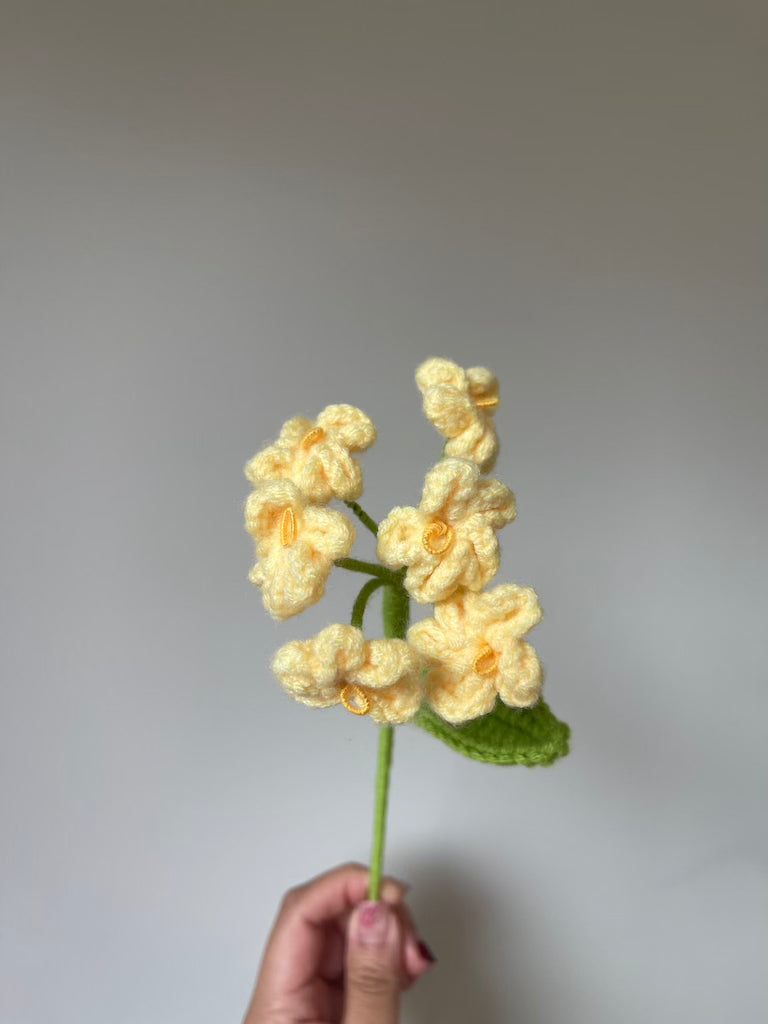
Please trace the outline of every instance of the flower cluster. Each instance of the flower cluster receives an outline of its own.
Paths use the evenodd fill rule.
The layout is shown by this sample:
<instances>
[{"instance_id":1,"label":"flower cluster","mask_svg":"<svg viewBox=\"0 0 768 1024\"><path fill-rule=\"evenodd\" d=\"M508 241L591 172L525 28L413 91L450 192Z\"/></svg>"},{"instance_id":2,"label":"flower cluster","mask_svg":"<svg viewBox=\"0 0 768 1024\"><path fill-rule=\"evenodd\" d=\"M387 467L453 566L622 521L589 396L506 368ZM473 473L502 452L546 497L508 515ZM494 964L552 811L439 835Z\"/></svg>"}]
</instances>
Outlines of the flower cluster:
<instances>
[{"instance_id":1,"label":"flower cluster","mask_svg":"<svg viewBox=\"0 0 768 1024\"><path fill-rule=\"evenodd\" d=\"M255 488L245 505L246 530L253 536L257 560L249 575L251 581L261 587L264 605L273 617L280 620L296 615L321 598L334 560L347 555L354 542L355 530L348 518L338 511L326 507L331 498L350 500L360 496L362 489L361 467L351 455L369 448L376 438L375 426L365 412L348 405L330 405L314 420L296 416L285 424L276 443L259 453L246 464L245 473Z\"/></svg>"},{"instance_id":2,"label":"flower cluster","mask_svg":"<svg viewBox=\"0 0 768 1024\"><path fill-rule=\"evenodd\" d=\"M454 726L490 713L498 700L513 708L532 707L540 698L543 676L539 658L523 637L540 621L542 613L534 590L509 583L485 590L499 570L500 554L497 532L516 517L515 496L503 483L485 476L495 462L499 445L492 417L499 403L499 381L485 368L462 369L448 360L432 358L417 368L416 381L423 395L425 415L446 439L443 458L427 473L419 506L393 508L377 529L377 553L391 586L402 587L417 603L434 605L434 616L414 624L402 638L366 641L359 626L331 625L308 641L293 641L281 647L272 661L273 670L289 694L308 705L320 708L340 704L352 713L387 724L400 724L415 716L425 699L433 711ZM333 497L351 502L362 493L361 471L351 454L367 449L376 437L369 417L351 406L330 406L313 421L298 417L286 422L276 443L252 458L245 471L255 488L246 505L246 527L255 539L257 561L249 576L262 590L264 604L276 619L288 618L321 598L332 563L350 553L355 528L344 515L326 506Z\"/></svg>"}]
</instances>

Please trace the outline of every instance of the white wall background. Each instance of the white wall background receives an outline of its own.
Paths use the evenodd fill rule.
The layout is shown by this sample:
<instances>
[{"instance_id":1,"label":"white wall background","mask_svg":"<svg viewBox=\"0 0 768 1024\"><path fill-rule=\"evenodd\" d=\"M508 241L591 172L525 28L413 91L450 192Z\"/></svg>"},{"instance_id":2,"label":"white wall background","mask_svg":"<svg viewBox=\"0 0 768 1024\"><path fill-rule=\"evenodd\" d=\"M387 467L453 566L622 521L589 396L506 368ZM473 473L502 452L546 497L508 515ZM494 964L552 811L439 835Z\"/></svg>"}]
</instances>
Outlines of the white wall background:
<instances>
[{"instance_id":1,"label":"white wall background","mask_svg":"<svg viewBox=\"0 0 768 1024\"><path fill-rule=\"evenodd\" d=\"M246 579L252 553L241 524L242 464L292 414L350 400L375 418L381 439L365 460L369 511L413 502L441 443L421 415L412 370L429 354L492 367L502 379L500 476L518 492L519 520L505 532L502 577L536 585L548 616L533 638L548 668L548 701L574 727L573 755L550 770L496 769L465 761L414 729L398 732L387 867L414 883L413 906L441 965L407 1000L407 1022L756 1024L765 1020L765 826L762 804L766 719L766 346L761 274L765 170L764 5L748 0L449 2L20 2L2 3L0 80L2 208L2 922L0 1020L5 1024L184 1024L239 1021L281 891L343 859L367 859L375 738L371 725L340 712L312 713L285 697L266 669L277 645L346 616L358 581L338 573L325 602L291 623L272 624Z\"/></svg>"}]
</instances>

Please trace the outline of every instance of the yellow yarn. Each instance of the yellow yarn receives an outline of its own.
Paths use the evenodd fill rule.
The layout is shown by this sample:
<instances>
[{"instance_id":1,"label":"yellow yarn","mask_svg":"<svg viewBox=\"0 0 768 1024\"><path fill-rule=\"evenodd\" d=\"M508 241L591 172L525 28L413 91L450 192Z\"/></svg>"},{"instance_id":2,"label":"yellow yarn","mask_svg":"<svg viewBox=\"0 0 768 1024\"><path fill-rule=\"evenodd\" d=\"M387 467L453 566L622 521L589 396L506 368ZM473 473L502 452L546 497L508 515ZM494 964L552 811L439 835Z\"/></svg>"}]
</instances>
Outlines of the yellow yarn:
<instances>
[{"instance_id":1,"label":"yellow yarn","mask_svg":"<svg viewBox=\"0 0 768 1024\"><path fill-rule=\"evenodd\" d=\"M260 487L249 496L245 510L246 529L254 537L257 560L249 575L250 580L261 588L264 606L275 619L285 619L302 611L323 597L327 579L335 559L347 556L355 540L355 527L341 512L313 503L289 480L278 480Z\"/></svg>"},{"instance_id":2,"label":"yellow yarn","mask_svg":"<svg viewBox=\"0 0 768 1024\"><path fill-rule=\"evenodd\" d=\"M312 707L329 707L340 703L353 714L367 714L379 723L402 724L414 716L424 697L419 681L421 664L419 656L405 641L396 639L364 640L362 632L355 627L334 623L307 641L291 641L277 651L272 662L273 671L289 694L297 700Z\"/></svg>"},{"instance_id":3,"label":"yellow yarn","mask_svg":"<svg viewBox=\"0 0 768 1024\"><path fill-rule=\"evenodd\" d=\"M362 475L360 466L350 453L365 451L376 439L375 427L367 415L352 405L330 405L314 420L296 416L285 423L276 442L259 453L250 460L245 469L246 476L255 485L279 479L291 479L313 502L326 503L335 497L344 500L354 500L362 494Z\"/></svg>"},{"instance_id":4,"label":"yellow yarn","mask_svg":"<svg viewBox=\"0 0 768 1024\"><path fill-rule=\"evenodd\" d=\"M445 449L446 455L467 458L477 463L485 473L491 469L496 458L499 444L492 416L499 404L499 384L497 379L488 369L476 367L465 370L449 359L432 358L422 363L416 372L416 382L424 397L423 406L425 415L441 434L448 439Z\"/></svg>"},{"instance_id":5,"label":"yellow yarn","mask_svg":"<svg viewBox=\"0 0 768 1024\"><path fill-rule=\"evenodd\" d=\"M479 593L463 590L435 606L435 616L417 623L408 631L408 641L431 665L426 681L426 697L433 710L451 724L460 724L488 713L493 709L497 696L510 707L530 707L539 700L543 679L541 666L535 650L521 638L541 620L542 613L535 590L513 584L503 584L490 591Z\"/></svg>"},{"instance_id":6,"label":"yellow yarn","mask_svg":"<svg viewBox=\"0 0 768 1024\"><path fill-rule=\"evenodd\" d=\"M500 553L495 531L513 520L516 514L515 498L511 490L497 480L480 478L480 468L474 463L463 459L445 458L427 473L421 502L418 507L395 507L379 526L377 553L383 563L393 568L408 566L405 585L412 597L421 604L445 600L460 586L479 591L491 580L499 569Z\"/></svg>"}]
</instances>

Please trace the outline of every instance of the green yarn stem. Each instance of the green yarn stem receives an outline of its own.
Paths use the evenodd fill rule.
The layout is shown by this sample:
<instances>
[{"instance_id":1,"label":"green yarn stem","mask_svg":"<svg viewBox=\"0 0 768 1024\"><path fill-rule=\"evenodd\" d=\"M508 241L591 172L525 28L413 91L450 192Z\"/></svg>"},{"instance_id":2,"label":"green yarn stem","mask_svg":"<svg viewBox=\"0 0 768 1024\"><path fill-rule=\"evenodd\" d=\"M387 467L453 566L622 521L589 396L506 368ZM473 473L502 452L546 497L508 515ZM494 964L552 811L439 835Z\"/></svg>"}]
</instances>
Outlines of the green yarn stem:
<instances>
[{"instance_id":1,"label":"green yarn stem","mask_svg":"<svg viewBox=\"0 0 768 1024\"><path fill-rule=\"evenodd\" d=\"M410 603L408 594L402 585L399 573L395 580L394 584L387 586L383 594L382 613L384 632L385 637L390 638L405 639L410 620Z\"/></svg>"},{"instance_id":2,"label":"green yarn stem","mask_svg":"<svg viewBox=\"0 0 768 1024\"><path fill-rule=\"evenodd\" d=\"M402 576L402 572L395 572L386 568L379 564L356 559L344 557L335 560L334 564L338 567L353 571L364 573L381 578L383 581L392 585L399 585Z\"/></svg>"},{"instance_id":3,"label":"green yarn stem","mask_svg":"<svg viewBox=\"0 0 768 1024\"><path fill-rule=\"evenodd\" d=\"M362 630L363 620L366 607L369 599L375 591L386 584L386 580L379 578L375 578L368 581L361 589L354 603L351 616L351 625Z\"/></svg>"},{"instance_id":4,"label":"green yarn stem","mask_svg":"<svg viewBox=\"0 0 768 1024\"><path fill-rule=\"evenodd\" d=\"M380 896L385 844L389 789L394 738L394 727L390 725L380 726L374 808L373 837L369 885L369 899L376 902ZM387 586L383 594L382 614L385 637L404 639L408 628L410 607L408 594L398 580L397 584Z\"/></svg>"},{"instance_id":5,"label":"green yarn stem","mask_svg":"<svg viewBox=\"0 0 768 1024\"><path fill-rule=\"evenodd\" d=\"M394 727L390 725L380 726L379 733L378 757L375 793L373 838L369 884L369 900L378 901L380 897L385 841L389 786L394 734Z\"/></svg>"},{"instance_id":6,"label":"green yarn stem","mask_svg":"<svg viewBox=\"0 0 768 1024\"><path fill-rule=\"evenodd\" d=\"M345 501L345 503L375 537L378 533L378 525L362 508L356 501Z\"/></svg>"}]
</instances>

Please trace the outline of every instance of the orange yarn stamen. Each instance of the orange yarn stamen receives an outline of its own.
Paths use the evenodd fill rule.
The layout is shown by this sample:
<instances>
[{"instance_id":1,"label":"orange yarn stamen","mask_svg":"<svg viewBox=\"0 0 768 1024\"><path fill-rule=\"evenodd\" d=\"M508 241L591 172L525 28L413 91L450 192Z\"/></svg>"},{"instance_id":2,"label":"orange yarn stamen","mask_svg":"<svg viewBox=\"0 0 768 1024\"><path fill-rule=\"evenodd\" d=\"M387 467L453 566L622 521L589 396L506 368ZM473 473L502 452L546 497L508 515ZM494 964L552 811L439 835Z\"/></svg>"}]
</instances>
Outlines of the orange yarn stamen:
<instances>
[{"instance_id":1,"label":"orange yarn stamen","mask_svg":"<svg viewBox=\"0 0 768 1024\"><path fill-rule=\"evenodd\" d=\"M294 511L292 507L288 506L283 511L280 523L280 541L282 546L286 547L292 545L296 538L296 520Z\"/></svg>"},{"instance_id":2,"label":"orange yarn stamen","mask_svg":"<svg viewBox=\"0 0 768 1024\"><path fill-rule=\"evenodd\" d=\"M435 519L425 529L422 536L422 544L426 551L431 554L443 554L450 546L453 539L453 529L446 523L439 519Z\"/></svg>"},{"instance_id":3,"label":"orange yarn stamen","mask_svg":"<svg viewBox=\"0 0 768 1024\"><path fill-rule=\"evenodd\" d=\"M498 406L500 400L498 396L492 396L485 398L480 398L473 400L476 407L481 409L486 408L494 408Z\"/></svg>"},{"instance_id":4,"label":"orange yarn stamen","mask_svg":"<svg viewBox=\"0 0 768 1024\"><path fill-rule=\"evenodd\" d=\"M303 449L307 449L319 441L325 436L325 430L321 427L317 426L309 431L303 438L300 443L300 445Z\"/></svg>"},{"instance_id":5,"label":"orange yarn stamen","mask_svg":"<svg viewBox=\"0 0 768 1024\"><path fill-rule=\"evenodd\" d=\"M482 676L490 675L495 669L498 663L499 657L497 653L489 644L485 643L476 657L473 662L473 668L476 674Z\"/></svg>"},{"instance_id":6,"label":"orange yarn stamen","mask_svg":"<svg viewBox=\"0 0 768 1024\"><path fill-rule=\"evenodd\" d=\"M341 688L340 695L340 700L345 709L354 714L359 716L363 716L367 714L370 708L370 700L361 687L354 684L347 683Z\"/></svg>"}]
</instances>

